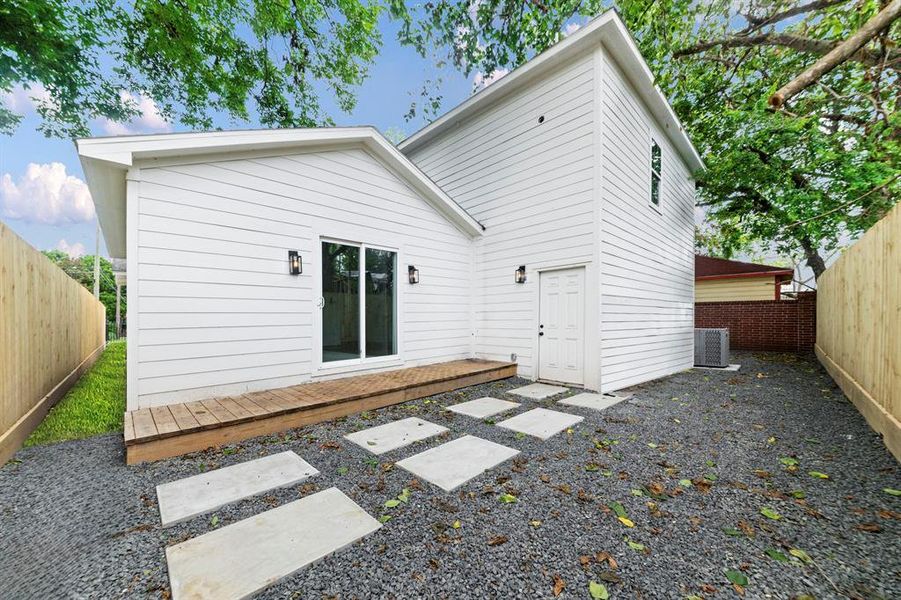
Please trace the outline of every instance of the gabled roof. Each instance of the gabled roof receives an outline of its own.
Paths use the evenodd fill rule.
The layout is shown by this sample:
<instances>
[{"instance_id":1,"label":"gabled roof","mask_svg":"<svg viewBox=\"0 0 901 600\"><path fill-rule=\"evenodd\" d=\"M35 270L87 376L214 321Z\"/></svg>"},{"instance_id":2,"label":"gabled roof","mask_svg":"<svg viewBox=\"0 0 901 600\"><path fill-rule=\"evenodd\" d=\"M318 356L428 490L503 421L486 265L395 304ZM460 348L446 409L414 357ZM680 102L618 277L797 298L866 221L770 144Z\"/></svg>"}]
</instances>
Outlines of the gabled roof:
<instances>
[{"instance_id":1,"label":"gabled roof","mask_svg":"<svg viewBox=\"0 0 901 600\"><path fill-rule=\"evenodd\" d=\"M767 276L790 277L794 274L793 269L730 260L699 255L695 255L695 280Z\"/></svg>"},{"instance_id":2,"label":"gabled roof","mask_svg":"<svg viewBox=\"0 0 901 600\"><path fill-rule=\"evenodd\" d=\"M126 252L125 225L126 173L136 162L161 158L186 157L231 152L283 149L331 149L350 146L364 147L419 193L450 221L472 237L481 235L483 227L389 142L373 126L338 128L282 129L201 132L89 138L76 140L76 145L111 257L124 258Z\"/></svg>"},{"instance_id":3,"label":"gabled roof","mask_svg":"<svg viewBox=\"0 0 901 600\"><path fill-rule=\"evenodd\" d=\"M399 148L407 154L436 136L514 92L527 85L537 77L557 67L577 54L602 43L632 84L691 171L705 168L702 160L661 90L655 83L655 78L643 58L633 38L617 12L611 9L598 16L576 32L541 53L492 84L484 88L450 111L399 144Z\"/></svg>"}]
</instances>

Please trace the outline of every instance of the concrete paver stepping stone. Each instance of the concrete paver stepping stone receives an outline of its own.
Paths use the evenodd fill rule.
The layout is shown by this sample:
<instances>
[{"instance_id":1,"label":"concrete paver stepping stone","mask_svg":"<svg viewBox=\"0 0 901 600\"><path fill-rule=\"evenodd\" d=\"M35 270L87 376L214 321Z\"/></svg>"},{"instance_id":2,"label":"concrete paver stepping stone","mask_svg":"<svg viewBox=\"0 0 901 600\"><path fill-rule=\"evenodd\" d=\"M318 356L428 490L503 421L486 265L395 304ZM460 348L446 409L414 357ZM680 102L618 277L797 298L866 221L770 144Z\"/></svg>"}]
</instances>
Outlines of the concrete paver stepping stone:
<instances>
[{"instance_id":1,"label":"concrete paver stepping stone","mask_svg":"<svg viewBox=\"0 0 901 600\"><path fill-rule=\"evenodd\" d=\"M346 439L378 455L406 446L414 442L428 438L448 431L446 428L415 417L408 418L345 435Z\"/></svg>"},{"instance_id":2,"label":"concrete paver stepping stone","mask_svg":"<svg viewBox=\"0 0 901 600\"><path fill-rule=\"evenodd\" d=\"M560 432L582 421L583 417L541 408L536 408L498 423L497 426L536 437L542 440L546 440Z\"/></svg>"},{"instance_id":3,"label":"concrete paver stepping stone","mask_svg":"<svg viewBox=\"0 0 901 600\"><path fill-rule=\"evenodd\" d=\"M508 391L511 394L517 395L532 399L540 400L568 391L569 388L540 383L535 383Z\"/></svg>"},{"instance_id":4,"label":"concrete paver stepping stone","mask_svg":"<svg viewBox=\"0 0 901 600\"><path fill-rule=\"evenodd\" d=\"M600 411L610 407L629 398L631 396L621 396L609 394L583 393L557 401L557 404L575 406Z\"/></svg>"},{"instance_id":5,"label":"concrete paver stepping stone","mask_svg":"<svg viewBox=\"0 0 901 600\"><path fill-rule=\"evenodd\" d=\"M296 484L318 474L317 470L293 452L288 451L218 469L175 481L158 485L156 489L162 525L167 527L195 516L209 512L221 507L267 491Z\"/></svg>"},{"instance_id":6,"label":"concrete paver stepping stone","mask_svg":"<svg viewBox=\"0 0 901 600\"><path fill-rule=\"evenodd\" d=\"M313 563L350 545L380 528L381 524L337 488L330 488L167 548L166 555L173 600L198 599L230 600L248 597Z\"/></svg>"},{"instance_id":7,"label":"concrete paver stepping stone","mask_svg":"<svg viewBox=\"0 0 901 600\"><path fill-rule=\"evenodd\" d=\"M447 409L456 413L480 419L482 419L511 410L520 406L519 403L507 401L490 397L481 398L457 404L447 407Z\"/></svg>"},{"instance_id":8,"label":"concrete paver stepping stone","mask_svg":"<svg viewBox=\"0 0 901 600\"><path fill-rule=\"evenodd\" d=\"M489 469L519 454L518 450L470 435L462 437L397 462L396 465L423 479L430 482L446 491L450 492Z\"/></svg>"}]
</instances>

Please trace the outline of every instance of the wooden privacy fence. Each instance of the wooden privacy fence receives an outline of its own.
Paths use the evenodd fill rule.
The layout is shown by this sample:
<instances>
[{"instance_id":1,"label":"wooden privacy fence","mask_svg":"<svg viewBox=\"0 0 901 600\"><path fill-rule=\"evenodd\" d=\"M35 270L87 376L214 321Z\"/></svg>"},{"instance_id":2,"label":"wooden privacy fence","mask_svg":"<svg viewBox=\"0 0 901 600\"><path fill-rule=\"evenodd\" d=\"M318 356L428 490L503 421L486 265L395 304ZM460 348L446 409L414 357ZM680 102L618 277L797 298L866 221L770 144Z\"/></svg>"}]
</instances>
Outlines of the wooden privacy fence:
<instances>
[{"instance_id":1,"label":"wooden privacy fence","mask_svg":"<svg viewBox=\"0 0 901 600\"><path fill-rule=\"evenodd\" d=\"M88 291L0 222L0 466L11 457L55 403L93 362L103 348L105 339L105 308Z\"/></svg>"},{"instance_id":2,"label":"wooden privacy fence","mask_svg":"<svg viewBox=\"0 0 901 600\"><path fill-rule=\"evenodd\" d=\"M901 460L901 344L901 203L849 249L818 279L816 354L833 378L864 416L872 428L883 435L885 443L897 459Z\"/></svg>"}]
</instances>

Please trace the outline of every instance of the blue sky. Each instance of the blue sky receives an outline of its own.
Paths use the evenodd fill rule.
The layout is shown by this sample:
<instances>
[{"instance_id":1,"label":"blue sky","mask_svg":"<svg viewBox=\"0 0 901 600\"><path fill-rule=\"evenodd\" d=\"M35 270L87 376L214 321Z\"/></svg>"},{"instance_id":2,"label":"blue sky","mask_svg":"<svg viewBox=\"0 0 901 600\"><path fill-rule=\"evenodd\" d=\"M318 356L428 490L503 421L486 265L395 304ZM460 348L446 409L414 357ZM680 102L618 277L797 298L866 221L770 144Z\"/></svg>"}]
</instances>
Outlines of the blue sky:
<instances>
[{"instance_id":1,"label":"blue sky","mask_svg":"<svg viewBox=\"0 0 901 600\"><path fill-rule=\"evenodd\" d=\"M0 219L37 249L67 248L73 254L94 253L95 225L92 207L86 195L82 171L73 142L46 138L35 129L40 122L26 93L19 90L0 99L26 116L13 136L0 136ZM429 60L423 59L411 48L401 46L396 42L396 25L383 21L382 28L384 45L368 79L359 90L357 107L352 114L330 111L337 125L374 125L383 131L393 128L411 134L424 124L422 119L405 123L404 114L408 111L412 98L425 80L442 77L443 111L451 108L470 95L473 88L473 77L467 78L449 68L438 72ZM92 131L96 136L114 133L144 133L186 130L176 125L166 125L149 109L144 116L128 124L92 123ZM249 128L259 125L253 122L232 124L224 120L217 125L230 128ZM101 243L101 254L106 255L106 250Z\"/></svg>"}]
</instances>

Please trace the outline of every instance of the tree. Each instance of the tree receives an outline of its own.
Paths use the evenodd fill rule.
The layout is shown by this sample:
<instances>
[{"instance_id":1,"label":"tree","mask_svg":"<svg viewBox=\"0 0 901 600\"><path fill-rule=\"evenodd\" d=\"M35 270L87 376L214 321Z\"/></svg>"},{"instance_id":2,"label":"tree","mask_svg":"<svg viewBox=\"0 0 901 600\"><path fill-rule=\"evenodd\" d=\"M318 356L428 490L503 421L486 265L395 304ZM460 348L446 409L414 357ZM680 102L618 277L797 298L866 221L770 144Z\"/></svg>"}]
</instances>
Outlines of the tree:
<instances>
[{"instance_id":1,"label":"tree","mask_svg":"<svg viewBox=\"0 0 901 600\"><path fill-rule=\"evenodd\" d=\"M897 171L901 160L901 118L898 113L901 52L896 47L900 21L890 18L871 30L856 50L822 70L779 111L767 104L774 92L829 54L876 17L883 6L876 0L815 0L805 3L780 0L707 0L634 0L615 3L660 84L708 165L708 171L697 173L700 203L717 230L706 233L706 243L727 257L754 244L771 244L785 256L802 255L817 276L826 268L822 253L832 251L843 237L859 235L885 214L898 199L901 186ZM434 44L447 47L446 58L466 74L514 68L561 39L564 26L574 19L593 17L603 9L599 0L551 0L527 3L510 0L461 0L436 4L422 13L410 13L400 0L391 3L392 14L403 20L402 39L424 53Z\"/></svg>"},{"instance_id":2,"label":"tree","mask_svg":"<svg viewBox=\"0 0 901 600\"><path fill-rule=\"evenodd\" d=\"M370 0L138 0L125 4L112 0L4 0L0 5L0 91L9 92L22 85L36 100L42 121L40 128L47 136L74 137L89 135L89 122L100 117L123 122L140 113L136 99L143 96L153 100L163 116L193 128L212 128L217 112L234 120L247 120L254 116L266 127L328 126L333 120L322 107L322 96L330 95L341 110L350 111L356 102L355 87L363 82L382 42L376 23L382 7ZM0 131L12 134L21 120L22 114L0 105Z\"/></svg>"},{"instance_id":3,"label":"tree","mask_svg":"<svg viewBox=\"0 0 901 600\"><path fill-rule=\"evenodd\" d=\"M88 255L77 258L72 258L67 254L59 250L46 250L42 253L50 260L89 291L93 291L94 277L94 256ZM115 276L112 269L112 262L100 256L100 301L105 305L107 322L115 322L116 294ZM125 315L126 302L125 297L125 286L122 287L121 306L122 315Z\"/></svg>"}]
</instances>

